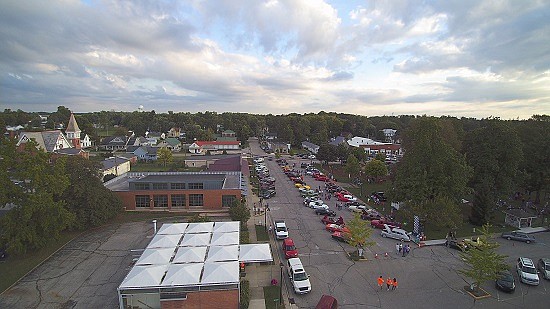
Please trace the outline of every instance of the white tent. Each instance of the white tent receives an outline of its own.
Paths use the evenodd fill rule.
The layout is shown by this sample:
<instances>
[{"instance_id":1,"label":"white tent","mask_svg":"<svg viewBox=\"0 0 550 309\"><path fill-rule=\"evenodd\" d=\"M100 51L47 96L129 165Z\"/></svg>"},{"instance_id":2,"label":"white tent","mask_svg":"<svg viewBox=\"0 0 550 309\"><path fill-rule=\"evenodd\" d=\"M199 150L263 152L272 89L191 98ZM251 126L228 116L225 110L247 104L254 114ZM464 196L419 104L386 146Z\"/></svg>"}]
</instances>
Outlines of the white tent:
<instances>
[{"instance_id":1,"label":"white tent","mask_svg":"<svg viewBox=\"0 0 550 309\"><path fill-rule=\"evenodd\" d=\"M265 243L266 244L246 244L240 245L239 260L241 262L249 263L252 262L269 262L273 260L270 249L269 244Z\"/></svg>"},{"instance_id":2,"label":"white tent","mask_svg":"<svg viewBox=\"0 0 550 309\"><path fill-rule=\"evenodd\" d=\"M214 223L212 222L205 222L201 223L189 223L187 229L186 228L186 233L210 233L213 231L213 227Z\"/></svg>"},{"instance_id":3,"label":"white tent","mask_svg":"<svg viewBox=\"0 0 550 309\"><path fill-rule=\"evenodd\" d=\"M240 229L240 222L238 221L232 221L230 222L215 222L213 231L214 233L227 232L238 232Z\"/></svg>"},{"instance_id":4,"label":"white tent","mask_svg":"<svg viewBox=\"0 0 550 309\"><path fill-rule=\"evenodd\" d=\"M142 254L139 259L136 263L136 265L163 264L169 264L170 261L174 253L174 248L155 248L153 249L146 249Z\"/></svg>"},{"instance_id":5,"label":"white tent","mask_svg":"<svg viewBox=\"0 0 550 309\"><path fill-rule=\"evenodd\" d=\"M151 241L147 247L148 248L175 248L178 244L181 238L181 235L163 235L157 234Z\"/></svg>"},{"instance_id":6,"label":"white tent","mask_svg":"<svg viewBox=\"0 0 550 309\"><path fill-rule=\"evenodd\" d=\"M213 234L207 233L193 234L189 234L185 233L184 236L180 246L207 246L210 244L211 236Z\"/></svg>"},{"instance_id":7,"label":"white tent","mask_svg":"<svg viewBox=\"0 0 550 309\"><path fill-rule=\"evenodd\" d=\"M229 262L211 262L213 263L206 262L204 265L203 276L202 274L201 284L226 284L235 283L235 284L239 282L239 261L231 261Z\"/></svg>"},{"instance_id":8,"label":"white tent","mask_svg":"<svg viewBox=\"0 0 550 309\"><path fill-rule=\"evenodd\" d=\"M206 246L202 247L179 247L175 256L172 263L193 263L204 262L205 260L207 248Z\"/></svg>"},{"instance_id":9,"label":"white tent","mask_svg":"<svg viewBox=\"0 0 550 309\"><path fill-rule=\"evenodd\" d=\"M134 266L132 269L120 285L119 289L134 288L154 287L159 285L169 265L148 265L146 266Z\"/></svg>"},{"instance_id":10,"label":"white tent","mask_svg":"<svg viewBox=\"0 0 550 309\"><path fill-rule=\"evenodd\" d=\"M239 233L238 231L236 232L218 233L214 232L212 235L211 244L213 246L236 245L240 244L239 243Z\"/></svg>"},{"instance_id":11,"label":"white tent","mask_svg":"<svg viewBox=\"0 0 550 309\"><path fill-rule=\"evenodd\" d=\"M173 286L198 285L200 282L200 278L204 263L192 263L190 264L174 264L170 265L168 269L165 277L161 285L164 287Z\"/></svg>"},{"instance_id":12,"label":"white tent","mask_svg":"<svg viewBox=\"0 0 550 309\"><path fill-rule=\"evenodd\" d=\"M208 251L208 255L206 261L210 262L219 261L238 261L239 253L239 245L233 245L231 246L210 246Z\"/></svg>"},{"instance_id":13,"label":"white tent","mask_svg":"<svg viewBox=\"0 0 550 309\"><path fill-rule=\"evenodd\" d=\"M164 223L158 231L157 234L165 235L174 234L183 234L185 231L188 225L188 223Z\"/></svg>"}]
</instances>

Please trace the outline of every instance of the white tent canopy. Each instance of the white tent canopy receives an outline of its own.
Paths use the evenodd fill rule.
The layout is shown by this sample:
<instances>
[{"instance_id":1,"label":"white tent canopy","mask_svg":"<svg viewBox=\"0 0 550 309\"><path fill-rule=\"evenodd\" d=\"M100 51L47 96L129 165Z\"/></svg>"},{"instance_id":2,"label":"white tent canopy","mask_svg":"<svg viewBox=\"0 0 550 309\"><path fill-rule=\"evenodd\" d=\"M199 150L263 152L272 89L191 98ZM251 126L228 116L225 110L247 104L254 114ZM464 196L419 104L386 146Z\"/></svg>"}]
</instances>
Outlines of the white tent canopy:
<instances>
[{"instance_id":1,"label":"white tent canopy","mask_svg":"<svg viewBox=\"0 0 550 309\"><path fill-rule=\"evenodd\" d=\"M165 235L174 234L183 234L185 231L188 225L188 223L164 223L158 231L157 234Z\"/></svg>"},{"instance_id":2,"label":"white tent canopy","mask_svg":"<svg viewBox=\"0 0 550 309\"><path fill-rule=\"evenodd\" d=\"M230 222L215 222L213 231L214 233L227 232L238 232L240 229L240 222L236 221L232 221Z\"/></svg>"},{"instance_id":3,"label":"white tent canopy","mask_svg":"<svg viewBox=\"0 0 550 309\"><path fill-rule=\"evenodd\" d=\"M214 223L212 222L205 222L201 223L189 223L187 229L186 228L186 233L210 233L213 231L213 227Z\"/></svg>"},{"instance_id":4,"label":"white tent canopy","mask_svg":"<svg viewBox=\"0 0 550 309\"><path fill-rule=\"evenodd\" d=\"M136 265L161 264L169 264L170 261L174 253L174 248L156 248L152 249L148 249L144 250L144 251L139 259L136 263Z\"/></svg>"},{"instance_id":5,"label":"white tent canopy","mask_svg":"<svg viewBox=\"0 0 550 309\"><path fill-rule=\"evenodd\" d=\"M239 253L239 248L238 244L233 246L210 246L207 257L206 261L210 262L219 261L238 261Z\"/></svg>"},{"instance_id":6,"label":"white tent canopy","mask_svg":"<svg viewBox=\"0 0 550 309\"><path fill-rule=\"evenodd\" d=\"M203 263L193 263L189 264L174 264L170 265L167 271L166 276L163 281L161 285L162 287L173 286L198 285L200 282L200 278L203 267Z\"/></svg>"},{"instance_id":7,"label":"white tent canopy","mask_svg":"<svg viewBox=\"0 0 550 309\"><path fill-rule=\"evenodd\" d=\"M153 287L159 285L169 265L149 265L147 266L134 266L122 283L118 289L135 288Z\"/></svg>"},{"instance_id":8,"label":"white tent canopy","mask_svg":"<svg viewBox=\"0 0 550 309\"><path fill-rule=\"evenodd\" d=\"M212 234L208 233L194 234L189 234L185 233L184 236L180 246L207 246L210 244L211 236Z\"/></svg>"},{"instance_id":9,"label":"white tent canopy","mask_svg":"<svg viewBox=\"0 0 550 309\"><path fill-rule=\"evenodd\" d=\"M161 235L157 234L151 241L147 247L148 248L175 248L178 244L181 238L181 235Z\"/></svg>"},{"instance_id":10,"label":"white tent canopy","mask_svg":"<svg viewBox=\"0 0 550 309\"><path fill-rule=\"evenodd\" d=\"M233 283L235 284L239 282L239 261L232 261L228 262L205 262L204 267L201 284L229 284Z\"/></svg>"},{"instance_id":11,"label":"white tent canopy","mask_svg":"<svg viewBox=\"0 0 550 309\"><path fill-rule=\"evenodd\" d=\"M239 260L241 262L249 263L252 262L269 262L273 261L273 257L272 257L270 249L269 244L246 244L240 245Z\"/></svg>"},{"instance_id":12,"label":"white tent canopy","mask_svg":"<svg viewBox=\"0 0 550 309\"><path fill-rule=\"evenodd\" d=\"M172 262L175 263L195 263L204 262L206 255L207 247L179 247L177 252Z\"/></svg>"},{"instance_id":13,"label":"white tent canopy","mask_svg":"<svg viewBox=\"0 0 550 309\"><path fill-rule=\"evenodd\" d=\"M215 231L212 235L211 244L213 246L236 245L240 244L239 243L239 232L229 232L217 233Z\"/></svg>"}]
</instances>

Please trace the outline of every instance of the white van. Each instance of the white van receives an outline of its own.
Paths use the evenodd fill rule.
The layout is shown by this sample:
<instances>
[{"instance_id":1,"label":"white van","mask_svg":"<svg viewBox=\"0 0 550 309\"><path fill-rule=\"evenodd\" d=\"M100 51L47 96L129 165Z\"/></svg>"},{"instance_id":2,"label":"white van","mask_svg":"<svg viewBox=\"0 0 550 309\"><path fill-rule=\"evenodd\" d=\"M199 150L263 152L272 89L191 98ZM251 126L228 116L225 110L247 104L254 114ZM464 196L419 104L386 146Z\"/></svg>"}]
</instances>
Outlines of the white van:
<instances>
[{"instance_id":1,"label":"white van","mask_svg":"<svg viewBox=\"0 0 550 309\"><path fill-rule=\"evenodd\" d=\"M306 272L299 258L289 258L287 264L288 262L288 274L292 284L295 293L299 294L303 294L311 292L311 286L309 276Z\"/></svg>"}]
</instances>

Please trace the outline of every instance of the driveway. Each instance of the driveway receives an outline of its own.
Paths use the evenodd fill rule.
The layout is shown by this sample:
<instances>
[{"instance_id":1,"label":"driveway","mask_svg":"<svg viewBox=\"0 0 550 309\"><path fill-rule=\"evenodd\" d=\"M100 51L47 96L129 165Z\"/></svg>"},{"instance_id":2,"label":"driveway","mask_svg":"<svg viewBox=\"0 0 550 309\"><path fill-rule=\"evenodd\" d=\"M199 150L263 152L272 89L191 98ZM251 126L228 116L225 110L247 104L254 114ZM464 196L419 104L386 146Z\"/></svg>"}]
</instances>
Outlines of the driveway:
<instances>
[{"instance_id":1,"label":"driveway","mask_svg":"<svg viewBox=\"0 0 550 309\"><path fill-rule=\"evenodd\" d=\"M118 302L117 289L131 267L133 256L131 250L138 249L143 249L150 240L147 236L152 234L152 223L137 222L118 225L112 225L92 230L70 242L44 263L25 277L17 284L0 296L0 308L118 308Z\"/></svg>"},{"instance_id":2,"label":"driveway","mask_svg":"<svg viewBox=\"0 0 550 309\"><path fill-rule=\"evenodd\" d=\"M340 308L465 308L474 306L474 300L462 290L468 284L457 271L464 266L457 251L441 246L419 248L414 246L410 254L406 257L398 256L395 252L395 240L381 238L379 229L374 231L372 239L376 244L365 251L369 261L354 262L348 259L345 253L355 250L349 245L332 240L329 232L325 232L320 216L315 215L313 210L302 205L302 199L292 183L274 161L266 161L271 175L276 178L277 195L269 201L271 219L284 219L299 252L299 256L311 278L312 292L305 295L294 295L289 280L285 280L287 292L299 308L313 308L324 293L336 296ZM476 301L477 305L487 308L517 308L521 307L546 308L550 297L550 282L542 278L540 286L530 287L518 282L516 292L512 294L504 294L497 291L490 281L484 287L493 297ZM540 233L535 236L539 242L530 245L498 239L502 245L499 251L509 256L509 264L513 265L518 256L527 256L536 261L543 256L550 257L550 233ZM380 276L398 278L399 288L394 291L379 290L375 280ZM352 213L346 210L338 211L335 207L336 201L333 199L327 204L347 221L352 218ZM266 155L258 146L256 141L252 140L250 144L253 154ZM306 175L305 180L313 189L323 184ZM299 168L300 159L288 160ZM279 242L275 253L282 257ZM375 253L379 255L378 259L373 258ZM388 257L383 257L387 251Z\"/></svg>"}]
</instances>

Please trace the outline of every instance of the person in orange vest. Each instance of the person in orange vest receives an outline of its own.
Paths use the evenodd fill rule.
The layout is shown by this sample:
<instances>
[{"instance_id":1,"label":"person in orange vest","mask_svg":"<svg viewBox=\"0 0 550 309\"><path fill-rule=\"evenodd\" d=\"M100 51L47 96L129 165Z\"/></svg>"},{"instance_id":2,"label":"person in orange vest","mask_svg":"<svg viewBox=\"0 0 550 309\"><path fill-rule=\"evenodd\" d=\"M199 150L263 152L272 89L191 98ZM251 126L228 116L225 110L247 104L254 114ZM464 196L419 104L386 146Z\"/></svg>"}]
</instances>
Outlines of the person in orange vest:
<instances>
[{"instance_id":1,"label":"person in orange vest","mask_svg":"<svg viewBox=\"0 0 550 309\"><path fill-rule=\"evenodd\" d=\"M389 276L386 281L387 287L388 292L390 290L390 286L394 285L393 284L392 280Z\"/></svg>"},{"instance_id":2,"label":"person in orange vest","mask_svg":"<svg viewBox=\"0 0 550 309\"><path fill-rule=\"evenodd\" d=\"M380 276L377 280L378 285L382 291L383 283L384 285L384 280L382 276Z\"/></svg>"},{"instance_id":3,"label":"person in orange vest","mask_svg":"<svg viewBox=\"0 0 550 309\"><path fill-rule=\"evenodd\" d=\"M244 262L241 262L240 264L240 268L241 272L244 272L245 270L245 266Z\"/></svg>"},{"instance_id":4,"label":"person in orange vest","mask_svg":"<svg viewBox=\"0 0 550 309\"><path fill-rule=\"evenodd\" d=\"M398 287L398 283L395 277L392 282L392 290L394 290Z\"/></svg>"}]
</instances>

